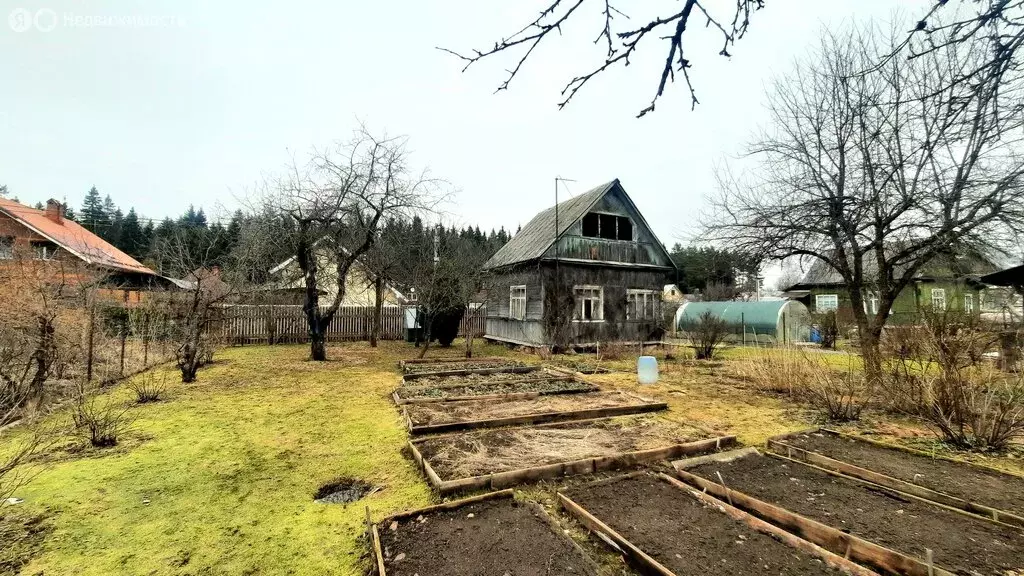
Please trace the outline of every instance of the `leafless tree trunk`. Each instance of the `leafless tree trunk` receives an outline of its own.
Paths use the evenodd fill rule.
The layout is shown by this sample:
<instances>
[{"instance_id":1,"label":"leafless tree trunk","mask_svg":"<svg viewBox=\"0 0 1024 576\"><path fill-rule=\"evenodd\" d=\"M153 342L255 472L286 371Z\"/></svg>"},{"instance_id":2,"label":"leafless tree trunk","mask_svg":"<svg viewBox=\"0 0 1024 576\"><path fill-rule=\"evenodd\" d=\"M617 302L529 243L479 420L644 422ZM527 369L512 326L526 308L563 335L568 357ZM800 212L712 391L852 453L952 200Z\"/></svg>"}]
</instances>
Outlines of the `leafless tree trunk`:
<instances>
[{"instance_id":1,"label":"leafless tree trunk","mask_svg":"<svg viewBox=\"0 0 1024 576\"><path fill-rule=\"evenodd\" d=\"M768 99L773 122L752 142L749 159L755 163L743 174L720 173L721 194L714 203L716 209L706 235L739 250L774 259L797 257L822 261L841 280L850 299L868 374L874 382L881 375L880 337L895 299L923 269L939 261L956 269L963 258L1002 249L1024 229L1024 158L1021 154L1022 102L1020 90L1008 90L996 79L969 84L949 81L987 57L983 44L953 44L913 59L892 58L877 66L877 55L894 50L903 32L882 33L870 28L824 38L817 54L777 81ZM880 303L870 314L864 304L870 293Z\"/></svg>"},{"instance_id":2,"label":"leafless tree trunk","mask_svg":"<svg viewBox=\"0 0 1024 576\"><path fill-rule=\"evenodd\" d=\"M374 312L370 335L370 347L377 347L377 341L382 322L382 312L385 289L384 279L379 275L374 278L374 292L375 296L374 305Z\"/></svg>"}]
</instances>

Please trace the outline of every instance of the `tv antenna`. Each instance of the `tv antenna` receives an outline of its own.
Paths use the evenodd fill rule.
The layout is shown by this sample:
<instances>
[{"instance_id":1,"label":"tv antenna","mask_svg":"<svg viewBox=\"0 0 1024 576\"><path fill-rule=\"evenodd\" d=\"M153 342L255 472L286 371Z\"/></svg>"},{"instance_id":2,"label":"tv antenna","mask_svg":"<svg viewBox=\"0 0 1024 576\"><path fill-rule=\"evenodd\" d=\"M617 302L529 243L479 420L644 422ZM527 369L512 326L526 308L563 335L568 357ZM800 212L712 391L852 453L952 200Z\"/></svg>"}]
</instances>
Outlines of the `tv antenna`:
<instances>
[{"instance_id":1,"label":"tv antenna","mask_svg":"<svg viewBox=\"0 0 1024 576\"><path fill-rule=\"evenodd\" d=\"M560 244L559 240L561 235L559 217L559 182L576 182L576 180L556 176L554 180L555 188L555 228L554 233L555 255L555 298L554 302L555 312L555 329L560 332L562 325L561 321L560 278L560 269L559 265L560 251Z\"/></svg>"}]
</instances>

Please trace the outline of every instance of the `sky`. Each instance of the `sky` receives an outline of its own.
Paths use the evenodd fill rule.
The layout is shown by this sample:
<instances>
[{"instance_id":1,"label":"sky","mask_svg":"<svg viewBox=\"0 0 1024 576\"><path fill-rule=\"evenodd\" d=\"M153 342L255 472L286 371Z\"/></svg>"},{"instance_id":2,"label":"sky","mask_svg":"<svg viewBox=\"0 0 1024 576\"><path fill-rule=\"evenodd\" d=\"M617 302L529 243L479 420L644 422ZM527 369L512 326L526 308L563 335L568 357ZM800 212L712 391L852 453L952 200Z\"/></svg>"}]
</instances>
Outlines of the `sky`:
<instances>
[{"instance_id":1,"label":"sky","mask_svg":"<svg viewBox=\"0 0 1024 576\"><path fill-rule=\"evenodd\" d=\"M573 179L559 190L564 198L618 177L660 239L668 245L690 239L706 197L715 191L714 167L741 154L752 130L765 121L765 90L771 79L813 48L823 29L847 26L853 19L889 21L898 8L905 14L920 14L928 0L770 0L752 19L749 34L732 49L733 58L718 57L719 41L695 21L686 36L700 103L693 112L684 84L671 85L653 114L635 118L653 95L665 53L662 42L653 38L628 68L613 69L594 80L563 110L558 109L561 87L572 77L600 63L604 50L593 42L601 25L597 2L537 51L505 92L494 93L512 62L509 58L478 62L463 74L461 61L436 46L462 51L483 48L527 23L549 0L497 0L240 2L184 0L3 1L0 18L0 182L26 204L55 197L78 207L90 186L150 219L179 214L192 204L214 215L235 209L255 186L295 156L348 138L360 121L375 131L408 136L413 165L427 167L456 191L446 210L450 222L513 230L554 202L554 177ZM620 1L619 6L635 22L644 22L661 7L679 8L676 0ZM708 4L728 11L733 0L709 0Z\"/></svg>"}]
</instances>

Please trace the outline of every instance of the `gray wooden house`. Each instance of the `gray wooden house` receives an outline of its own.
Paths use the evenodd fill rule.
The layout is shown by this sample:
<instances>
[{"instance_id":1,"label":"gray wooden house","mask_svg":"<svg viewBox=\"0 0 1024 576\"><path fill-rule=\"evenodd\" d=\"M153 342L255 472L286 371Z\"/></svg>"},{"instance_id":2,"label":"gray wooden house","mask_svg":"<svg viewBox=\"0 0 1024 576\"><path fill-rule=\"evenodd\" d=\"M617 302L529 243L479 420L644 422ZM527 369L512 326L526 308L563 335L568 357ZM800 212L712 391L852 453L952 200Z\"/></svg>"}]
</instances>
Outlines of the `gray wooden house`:
<instances>
[{"instance_id":1,"label":"gray wooden house","mask_svg":"<svg viewBox=\"0 0 1024 576\"><path fill-rule=\"evenodd\" d=\"M483 266L489 272L486 326L486 339L531 346L581 347L610 342L648 342L661 340L665 325L660 306L664 284L676 281L676 269L665 247L656 237L618 180L614 180L547 209L537 215Z\"/></svg>"}]
</instances>

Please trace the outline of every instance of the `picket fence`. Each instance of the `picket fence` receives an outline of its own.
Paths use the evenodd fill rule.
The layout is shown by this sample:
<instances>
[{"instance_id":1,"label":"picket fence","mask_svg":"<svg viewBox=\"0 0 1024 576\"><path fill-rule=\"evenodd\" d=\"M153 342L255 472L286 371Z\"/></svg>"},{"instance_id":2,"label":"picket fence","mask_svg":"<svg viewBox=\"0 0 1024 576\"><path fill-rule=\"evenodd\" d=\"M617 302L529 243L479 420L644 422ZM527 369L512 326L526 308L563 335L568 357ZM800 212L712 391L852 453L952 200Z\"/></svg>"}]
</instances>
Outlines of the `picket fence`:
<instances>
[{"instance_id":1,"label":"picket fence","mask_svg":"<svg viewBox=\"0 0 1024 576\"><path fill-rule=\"evenodd\" d=\"M308 341L307 323L301 305L269 305L234 304L220 306L213 322L212 331L220 336L224 342L235 345L252 344L301 343ZM373 306L342 306L337 312L328 327L326 337L328 341L368 340L373 322ZM377 337L383 340L396 340L405 338L404 320L407 306L383 306L382 311L381 326ZM485 329L485 311L481 309L462 317L459 335L464 336L472 330L473 336L483 336Z\"/></svg>"}]
</instances>

